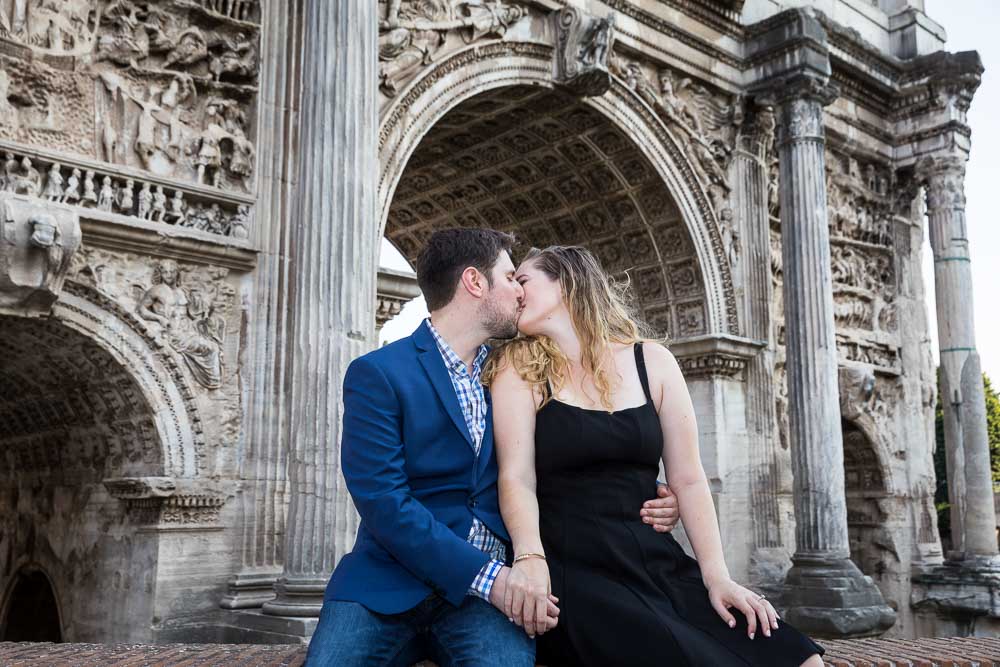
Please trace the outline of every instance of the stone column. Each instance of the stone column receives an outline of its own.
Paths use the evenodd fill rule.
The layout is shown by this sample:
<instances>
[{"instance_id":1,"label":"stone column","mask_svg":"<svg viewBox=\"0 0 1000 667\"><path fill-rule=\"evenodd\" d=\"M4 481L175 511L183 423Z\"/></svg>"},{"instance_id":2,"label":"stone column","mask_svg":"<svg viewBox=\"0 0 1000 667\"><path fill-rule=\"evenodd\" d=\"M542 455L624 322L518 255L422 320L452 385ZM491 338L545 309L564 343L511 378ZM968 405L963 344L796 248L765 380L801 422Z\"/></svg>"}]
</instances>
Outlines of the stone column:
<instances>
[{"instance_id":1,"label":"stone column","mask_svg":"<svg viewBox=\"0 0 1000 667\"><path fill-rule=\"evenodd\" d=\"M782 251L789 413L789 429L796 527L796 551L782 591L781 601L787 620L809 634L828 637L871 634L890 627L896 618L871 580L863 575L850 559L848 535L833 298L825 180L825 141L823 107L836 97L824 78L810 75L786 77L775 91L778 120Z\"/></svg>"},{"instance_id":2,"label":"stone column","mask_svg":"<svg viewBox=\"0 0 1000 667\"><path fill-rule=\"evenodd\" d=\"M275 583L276 599L264 605L264 613L282 616L316 617L320 613L325 585L338 559L353 545L358 520L340 470L339 453L342 420L341 383L348 363L374 346L376 264L378 252L376 198L377 170L376 66L377 62L377 3L352 0L301 0L302 31L301 62L301 140L298 158L298 188L292 220L291 301L287 380L290 396L287 438L289 445L289 509L286 527L283 576Z\"/></svg>"},{"instance_id":3,"label":"stone column","mask_svg":"<svg viewBox=\"0 0 1000 667\"><path fill-rule=\"evenodd\" d=\"M243 483L241 496L243 529L239 567L219 605L226 609L257 608L274 597L274 582L282 574L284 525L286 515L287 451L281 427L288 413L282 344L288 337L289 284L287 280L292 206L296 195L296 166L289 156L296 155L295 128L299 103L296 54L288 45L299 43L300 18L289 3L274 2L263 5L260 109L258 154L268 158L258 160L258 195L252 241L260 250L257 268L244 286L244 302L248 304L245 343L241 354L244 373L244 440L241 476Z\"/></svg>"},{"instance_id":4,"label":"stone column","mask_svg":"<svg viewBox=\"0 0 1000 667\"><path fill-rule=\"evenodd\" d=\"M947 556L949 561L979 564L994 560L998 553L991 467L985 410L985 399L980 362L975 343L972 280L966 228L964 184L966 158L964 153L928 159L920 165L921 176L925 179L930 237L934 260L936 305L940 360L940 387L944 416L948 482L951 507L952 550Z\"/></svg>"},{"instance_id":5,"label":"stone column","mask_svg":"<svg viewBox=\"0 0 1000 667\"><path fill-rule=\"evenodd\" d=\"M757 108L754 129L746 134L733 157L734 186L733 205L742 241L745 291L742 305L747 337L766 344L748 361L746 373L746 415L748 439L749 475L752 536L749 576L750 582L775 581L781 578L789 565L788 552L782 548L780 531L781 515L778 499L780 484L777 434L774 427L775 391L773 373L775 362L775 339L771 314L774 291L773 287L768 189L769 162L773 159L774 113L769 107Z\"/></svg>"}]
</instances>

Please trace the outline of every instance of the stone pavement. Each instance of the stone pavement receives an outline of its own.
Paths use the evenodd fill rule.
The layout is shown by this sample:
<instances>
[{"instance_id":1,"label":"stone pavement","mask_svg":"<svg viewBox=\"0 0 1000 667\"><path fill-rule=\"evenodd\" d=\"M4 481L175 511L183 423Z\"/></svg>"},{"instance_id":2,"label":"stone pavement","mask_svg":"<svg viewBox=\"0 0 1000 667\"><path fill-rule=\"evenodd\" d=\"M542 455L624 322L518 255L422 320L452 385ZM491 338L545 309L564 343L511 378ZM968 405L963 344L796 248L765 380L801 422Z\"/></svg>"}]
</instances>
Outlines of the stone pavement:
<instances>
[{"instance_id":1,"label":"stone pavement","mask_svg":"<svg viewBox=\"0 0 1000 667\"><path fill-rule=\"evenodd\" d=\"M299 667L304 663L305 647L293 645L177 644L165 645L28 644L0 643L0 667ZM949 638L912 640L859 640L822 642L827 649L826 664L830 667L1000 667L1000 639L980 638Z\"/></svg>"}]
</instances>

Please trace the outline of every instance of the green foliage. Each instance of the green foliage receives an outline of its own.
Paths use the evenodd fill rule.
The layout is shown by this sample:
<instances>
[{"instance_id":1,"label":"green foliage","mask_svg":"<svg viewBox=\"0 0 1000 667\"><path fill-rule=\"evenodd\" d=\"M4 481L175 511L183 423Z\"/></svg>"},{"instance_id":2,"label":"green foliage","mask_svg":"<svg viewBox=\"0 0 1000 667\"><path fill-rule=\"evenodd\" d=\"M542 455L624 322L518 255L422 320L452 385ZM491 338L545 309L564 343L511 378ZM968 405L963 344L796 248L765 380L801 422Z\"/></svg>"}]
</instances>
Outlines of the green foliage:
<instances>
[{"instance_id":1,"label":"green foliage","mask_svg":"<svg viewBox=\"0 0 1000 667\"><path fill-rule=\"evenodd\" d=\"M946 541L950 539L950 518L946 466L946 456L944 438L943 408L941 402L940 373L938 379L939 390L935 414L935 431L936 447L934 457L934 463L937 485L935 496L935 504L938 514L938 525L942 539ZM995 490L1000 490L1000 392L994 389L988 376L984 372L983 377L985 395L988 438L990 449L992 476Z\"/></svg>"},{"instance_id":2,"label":"green foliage","mask_svg":"<svg viewBox=\"0 0 1000 667\"><path fill-rule=\"evenodd\" d=\"M984 372L983 376L985 393L987 421L987 432L990 445L992 475L995 491L1000 489L1000 393L992 387L989 377Z\"/></svg>"}]
</instances>

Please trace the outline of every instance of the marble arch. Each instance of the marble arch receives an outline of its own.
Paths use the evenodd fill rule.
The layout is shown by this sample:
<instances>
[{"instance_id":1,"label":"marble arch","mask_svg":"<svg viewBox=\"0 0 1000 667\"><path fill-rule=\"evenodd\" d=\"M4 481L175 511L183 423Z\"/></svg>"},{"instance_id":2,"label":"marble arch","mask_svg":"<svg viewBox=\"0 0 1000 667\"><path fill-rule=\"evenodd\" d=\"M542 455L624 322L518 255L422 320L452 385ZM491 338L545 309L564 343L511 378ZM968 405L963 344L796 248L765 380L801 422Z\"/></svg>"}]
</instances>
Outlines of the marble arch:
<instances>
[{"instance_id":1,"label":"marble arch","mask_svg":"<svg viewBox=\"0 0 1000 667\"><path fill-rule=\"evenodd\" d=\"M552 71L553 46L535 42L497 42L465 48L436 64L412 82L382 111L378 138L379 172L377 199L380 213L379 233L393 238L391 214L398 189L411 160L423 141L449 113L478 96L501 90L515 90L533 87L558 94ZM655 172L676 209L696 261L704 310L703 330L684 332L682 328L674 338L703 334L736 334L739 328L734 286L729 264L724 258L721 236L708 197L670 131L637 94L615 77L609 92L598 98L571 98L574 104L605 119L609 125L623 134ZM403 247L403 255L413 255Z\"/></svg>"},{"instance_id":2,"label":"marble arch","mask_svg":"<svg viewBox=\"0 0 1000 667\"><path fill-rule=\"evenodd\" d=\"M136 317L96 290L70 281L53 308L52 317L41 320L9 317L0 319L0 329L6 333L2 347L12 354L7 359L23 359L35 375L28 377L9 362L0 367L0 380L4 385L4 399L14 394L21 382L33 385L40 400L51 398L50 388L44 383L44 374L75 365L71 358L75 352L82 352L88 368L95 373L105 371L114 377L109 381L91 376L81 379L86 387L100 387L105 383L115 395L107 397L105 414L131 422L134 465L117 470L117 474L195 478L198 473L198 451L201 431L193 393L175 360L161 351L163 344L150 337ZM57 362L48 369L45 363L57 358ZM67 386L67 378L63 377L61 386Z\"/></svg>"}]
</instances>

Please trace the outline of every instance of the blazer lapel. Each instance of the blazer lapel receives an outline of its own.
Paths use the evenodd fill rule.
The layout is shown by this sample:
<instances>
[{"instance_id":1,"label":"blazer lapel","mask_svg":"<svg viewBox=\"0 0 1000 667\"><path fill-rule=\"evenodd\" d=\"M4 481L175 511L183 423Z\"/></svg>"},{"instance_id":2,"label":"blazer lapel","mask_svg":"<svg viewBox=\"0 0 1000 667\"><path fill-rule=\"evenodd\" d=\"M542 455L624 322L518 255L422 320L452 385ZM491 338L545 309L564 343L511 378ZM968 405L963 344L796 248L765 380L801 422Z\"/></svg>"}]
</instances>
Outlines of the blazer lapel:
<instances>
[{"instance_id":1,"label":"blazer lapel","mask_svg":"<svg viewBox=\"0 0 1000 667\"><path fill-rule=\"evenodd\" d=\"M443 405L455 425L472 448L473 442L467 426L454 388L440 352L425 323L414 333L414 340L422 351L419 356L420 361Z\"/></svg>"},{"instance_id":2,"label":"blazer lapel","mask_svg":"<svg viewBox=\"0 0 1000 667\"><path fill-rule=\"evenodd\" d=\"M476 465L477 474L475 480L477 484L480 479L489 463L490 458L493 454L494 445L493 414L492 399L489 390L484 388L487 405L486 422L486 429L484 434L481 448Z\"/></svg>"}]
</instances>

